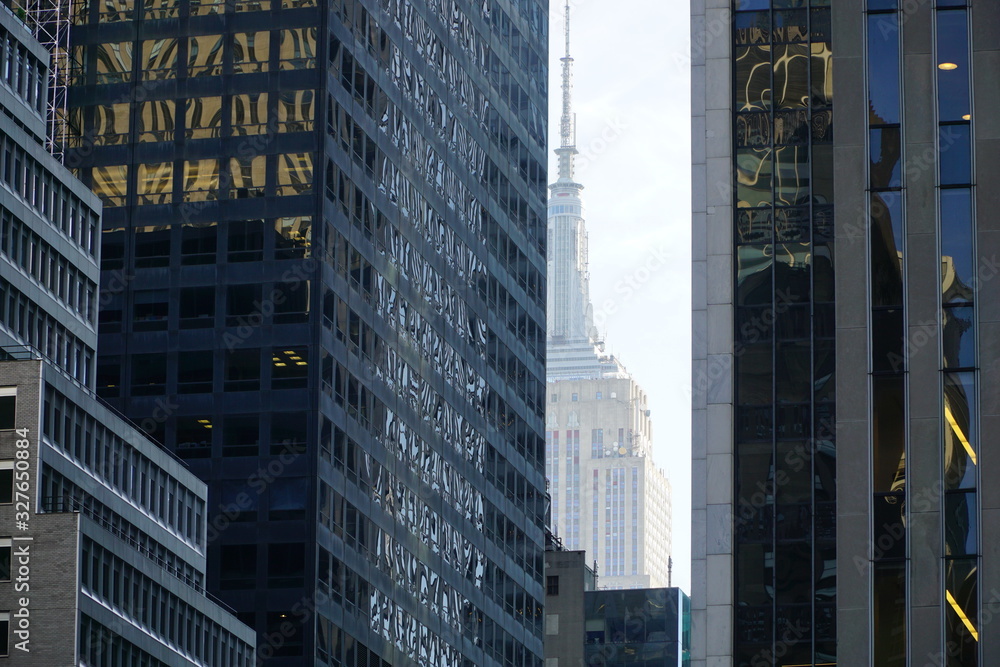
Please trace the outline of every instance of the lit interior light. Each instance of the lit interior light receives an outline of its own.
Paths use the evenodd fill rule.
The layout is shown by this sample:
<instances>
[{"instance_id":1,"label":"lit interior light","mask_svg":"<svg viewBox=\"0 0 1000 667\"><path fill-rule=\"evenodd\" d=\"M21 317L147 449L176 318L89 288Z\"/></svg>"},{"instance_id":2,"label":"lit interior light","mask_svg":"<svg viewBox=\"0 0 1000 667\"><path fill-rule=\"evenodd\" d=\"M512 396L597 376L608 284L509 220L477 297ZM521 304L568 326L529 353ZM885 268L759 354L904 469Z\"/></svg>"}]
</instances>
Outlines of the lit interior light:
<instances>
[{"instance_id":1,"label":"lit interior light","mask_svg":"<svg viewBox=\"0 0 1000 667\"><path fill-rule=\"evenodd\" d=\"M958 68L958 64L947 62L946 63L942 63L938 65L939 69L946 71L954 70Z\"/></svg>"},{"instance_id":2,"label":"lit interior light","mask_svg":"<svg viewBox=\"0 0 1000 667\"><path fill-rule=\"evenodd\" d=\"M296 354L296 352L295 351L287 350L283 352L286 353L284 354L291 356Z\"/></svg>"},{"instance_id":3,"label":"lit interior light","mask_svg":"<svg viewBox=\"0 0 1000 667\"><path fill-rule=\"evenodd\" d=\"M945 417L957 437L967 452L973 464L977 466L977 458L975 452L955 418L949 406L945 404Z\"/></svg>"},{"instance_id":4,"label":"lit interior light","mask_svg":"<svg viewBox=\"0 0 1000 667\"><path fill-rule=\"evenodd\" d=\"M198 423L205 424L209 423L209 420L207 419L200 419L199 418Z\"/></svg>"},{"instance_id":5,"label":"lit interior light","mask_svg":"<svg viewBox=\"0 0 1000 667\"><path fill-rule=\"evenodd\" d=\"M962 117L962 119L967 121L971 120L971 114L967 114Z\"/></svg>"},{"instance_id":6,"label":"lit interior light","mask_svg":"<svg viewBox=\"0 0 1000 667\"><path fill-rule=\"evenodd\" d=\"M299 361L295 363L299 366L303 366L307 365L307 362L303 361Z\"/></svg>"},{"instance_id":7,"label":"lit interior light","mask_svg":"<svg viewBox=\"0 0 1000 667\"><path fill-rule=\"evenodd\" d=\"M947 600L953 610L958 616L976 641L979 641L979 635L971 621L966 615L955 599L950 591L946 591Z\"/></svg>"},{"instance_id":8,"label":"lit interior light","mask_svg":"<svg viewBox=\"0 0 1000 667\"><path fill-rule=\"evenodd\" d=\"M279 367L283 367L287 366L287 364L283 362L276 362L275 361L274 366Z\"/></svg>"}]
</instances>

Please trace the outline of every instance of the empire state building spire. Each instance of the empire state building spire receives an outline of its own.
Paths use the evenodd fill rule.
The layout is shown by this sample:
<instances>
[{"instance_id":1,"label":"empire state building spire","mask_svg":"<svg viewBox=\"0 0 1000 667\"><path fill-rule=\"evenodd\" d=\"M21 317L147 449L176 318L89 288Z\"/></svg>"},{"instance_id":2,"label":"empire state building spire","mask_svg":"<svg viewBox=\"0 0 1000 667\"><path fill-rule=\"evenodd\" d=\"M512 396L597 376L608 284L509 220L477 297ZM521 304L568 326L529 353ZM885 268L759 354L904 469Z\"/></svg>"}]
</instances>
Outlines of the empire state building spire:
<instances>
[{"instance_id":1,"label":"empire state building spire","mask_svg":"<svg viewBox=\"0 0 1000 667\"><path fill-rule=\"evenodd\" d=\"M555 151L559 159L559 181L573 182L574 158L578 152L576 148L575 117L572 113L572 69L573 59L570 54L570 8L568 0L565 9L565 56L561 58L562 68L562 113L560 121L560 147Z\"/></svg>"},{"instance_id":2,"label":"empire state building spire","mask_svg":"<svg viewBox=\"0 0 1000 667\"><path fill-rule=\"evenodd\" d=\"M548 211L548 299L547 374L550 379L577 377L599 377L622 370L615 360L603 356L603 345L595 328L589 289L588 244L581 197L583 185L574 180L574 160L578 152L576 146L575 117L572 111L572 58L570 54L570 6L566 1L566 51L562 61L562 112L560 120L560 146L554 151L558 157L558 179L551 184Z\"/></svg>"}]
</instances>

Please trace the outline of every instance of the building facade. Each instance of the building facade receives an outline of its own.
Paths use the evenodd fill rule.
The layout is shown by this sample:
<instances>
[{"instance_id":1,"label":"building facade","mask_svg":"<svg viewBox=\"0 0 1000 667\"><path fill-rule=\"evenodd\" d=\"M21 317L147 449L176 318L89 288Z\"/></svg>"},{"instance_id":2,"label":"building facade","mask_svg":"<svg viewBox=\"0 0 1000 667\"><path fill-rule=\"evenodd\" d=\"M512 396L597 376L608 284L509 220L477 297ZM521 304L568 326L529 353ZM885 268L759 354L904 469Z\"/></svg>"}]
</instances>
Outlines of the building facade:
<instances>
[{"instance_id":1,"label":"building facade","mask_svg":"<svg viewBox=\"0 0 1000 667\"><path fill-rule=\"evenodd\" d=\"M693 1L694 351L693 583L694 665L731 660L732 664L989 665L1000 659L1000 643L987 627L993 618L995 498L983 484L997 463L988 448L994 426L995 309L992 296L997 238L988 212L997 206L996 132L983 120L997 102L999 6L977 1L898 2L894 0L788 3L747 0L721 4Z\"/></svg>"},{"instance_id":2,"label":"building facade","mask_svg":"<svg viewBox=\"0 0 1000 667\"><path fill-rule=\"evenodd\" d=\"M588 246L581 194L584 186L574 180L575 124L572 108L572 58L569 54L569 4L566 8L566 54L562 59L562 108L557 180L551 184L548 211L548 330L547 337L546 468L551 499L551 527L568 549L585 550L606 586L624 588L662 586L670 584L671 512L669 483L663 470L655 466L651 457L652 428L646 395L617 358L604 352L604 345L593 322L593 309L589 294Z\"/></svg>"},{"instance_id":3,"label":"building facade","mask_svg":"<svg viewBox=\"0 0 1000 667\"><path fill-rule=\"evenodd\" d=\"M108 295L101 309L97 391L187 462L209 486L209 523L218 529L208 551L208 585L265 639L303 601L317 600L315 612L275 651L258 655L274 666L362 659L366 664L538 665L542 658L544 486L545 168L547 4L540 0L433 0L425 2L358 0L173 0L151 3L73 4L67 162L104 201L102 284Z\"/></svg>"},{"instance_id":4,"label":"building facade","mask_svg":"<svg viewBox=\"0 0 1000 667\"><path fill-rule=\"evenodd\" d=\"M628 590L597 590L595 574L586 563L586 553L582 551L565 551L558 548L546 551L545 652L548 667L573 667L580 665L599 667L637 666L642 667L686 667L690 664L690 600L679 588L651 588Z\"/></svg>"},{"instance_id":5,"label":"building facade","mask_svg":"<svg viewBox=\"0 0 1000 667\"><path fill-rule=\"evenodd\" d=\"M252 667L255 663L255 634L206 594L207 488L187 468L98 400L94 392L97 326L100 201L45 149L49 56L18 17L0 7L0 141L4 158L0 167L0 535L0 656L16 665L160 666L217 665Z\"/></svg>"}]
</instances>

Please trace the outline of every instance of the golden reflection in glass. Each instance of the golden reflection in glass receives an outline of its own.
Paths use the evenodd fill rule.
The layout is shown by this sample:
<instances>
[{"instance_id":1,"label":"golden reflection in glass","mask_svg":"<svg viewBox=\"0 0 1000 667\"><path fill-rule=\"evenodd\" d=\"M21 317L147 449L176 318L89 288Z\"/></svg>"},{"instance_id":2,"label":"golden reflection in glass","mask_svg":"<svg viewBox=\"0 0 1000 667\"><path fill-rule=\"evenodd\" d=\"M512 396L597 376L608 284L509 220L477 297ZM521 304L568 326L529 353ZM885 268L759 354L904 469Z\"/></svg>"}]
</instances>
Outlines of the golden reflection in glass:
<instances>
[{"instance_id":1,"label":"golden reflection in glass","mask_svg":"<svg viewBox=\"0 0 1000 667\"><path fill-rule=\"evenodd\" d=\"M808 106L809 96L809 62L808 52L809 46L804 44L775 45L774 64L774 103L777 108L804 108Z\"/></svg>"},{"instance_id":2,"label":"golden reflection in glass","mask_svg":"<svg viewBox=\"0 0 1000 667\"><path fill-rule=\"evenodd\" d=\"M138 142L151 142L170 141L174 140L175 118L175 102L171 100L154 100L140 103L138 119Z\"/></svg>"},{"instance_id":3,"label":"golden reflection in glass","mask_svg":"<svg viewBox=\"0 0 1000 667\"><path fill-rule=\"evenodd\" d=\"M194 98L187 100L185 118L186 125L185 136L189 139L212 138L221 136L222 97L210 97Z\"/></svg>"},{"instance_id":4,"label":"golden reflection in glass","mask_svg":"<svg viewBox=\"0 0 1000 667\"><path fill-rule=\"evenodd\" d=\"M216 14L221 14L224 12L225 4L223 0L190 0L190 16L202 16Z\"/></svg>"},{"instance_id":5,"label":"golden reflection in glass","mask_svg":"<svg viewBox=\"0 0 1000 667\"><path fill-rule=\"evenodd\" d=\"M144 0L143 4L144 8L144 19L156 19L177 18L179 15L179 0Z\"/></svg>"},{"instance_id":6,"label":"golden reflection in glass","mask_svg":"<svg viewBox=\"0 0 1000 667\"><path fill-rule=\"evenodd\" d=\"M280 69L284 70L307 69L315 67L315 61L317 29L313 27L282 30L281 35L279 55L280 63Z\"/></svg>"},{"instance_id":7,"label":"golden reflection in glass","mask_svg":"<svg viewBox=\"0 0 1000 667\"><path fill-rule=\"evenodd\" d=\"M143 79L148 81L170 79L176 78L176 73L178 49L178 40L174 38L148 40L143 42L143 60L144 66Z\"/></svg>"},{"instance_id":8,"label":"golden reflection in glass","mask_svg":"<svg viewBox=\"0 0 1000 667\"><path fill-rule=\"evenodd\" d=\"M70 65L68 69L69 79L70 85L86 85L87 81L87 74L89 70L87 54L88 47L84 45L76 45L71 48Z\"/></svg>"},{"instance_id":9,"label":"golden reflection in glass","mask_svg":"<svg viewBox=\"0 0 1000 667\"><path fill-rule=\"evenodd\" d=\"M829 42L814 42L810 45L811 53L811 65L812 87L813 106L829 106L833 100L833 57Z\"/></svg>"},{"instance_id":10,"label":"golden reflection in glass","mask_svg":"<svg viewBox=\"0 0 1000 667\"><path fill-rule=\"evenodd\" d=\"M954 63L946 62L938 65L938 69L946 71L951 71L957 69L958 65Z\"/></svg>"},{"instance_id":11,"label":"golden reflection in glass","mask_svg":"<svg viewBox=\"0 0 1000 667\"><path fill-rule=\"evenodd\" d=\"M768 149L742 148L737 150L735 165L737 172L737 207L756 207L771 204L772 164L772 151Z\"/></svg>"},{"instance_id":12,"label":"golden reflection in glass","mask_svg":"<svg viewBox=\"0 0 1000 667\"><path fill-rule=\"evenodd\" d=\"M283 9L287 8L291 8L312 7L317 6L317 0L282 0L281 6Z\"/></svg>"},{"instance_id":13,"label":"golden reflection in glass","mask_svg":"<svg viewBox=\"0 0 1000 667\"><path fill-rule=\"evenodd\" d=\"M278 115L278 132L297 132L312 131L315 113L314 94L313 90L284 91L279 94L277 111Z\"/></svg>"},{"instance_id":14,"label":"golden reflection in glass","mask_svg":"<svg viewBox=\"0 0 1000 667\"><path fill-rule=\"evenodd\" d=\"M304 194L311 192L313 171L311 153L291 153L277 155L277 180L276 195L281 196Z\"/></svg>"},{"instance_id":15,"label":"golden reflection in glass","mask_svg":"<svg viewBox=\"0 0 1000 667\"><path fill-rule=\"evenodd\" d=\"M128 142L130 116L130 106L127 102L118 104L100 105L94 107L93 130L93 145L107 145L122 144ZM74 133L78 133L81 125L75 125L76 120L71 113L72 122L75 126Z\"/></svg>"},{"instance_id":16,"label":"golden reflection in glass","mask_svg":"<svg viewBox=\"0 0 1000 667\"><path fill-rule=\"evenodd\" d=\"M261 31L257 32L235 33L233 45L233 73L243 73L264 72L268 71L270 36L270 31Z\"/></svg>"},{"instance_id":17,"label":"golden reflection in glass","mask_svg":"<svg viewBox=\"0 0 1000 667\"><path fill-rule=\"evenodd\" d=\"M188 48L188 76L214 76L222 74L223 51L224 36L215 34L190 37Z\"/></svg>"},{"instance_id":18,"label":"golden reflection in glass","mask_svg":"<svg viewBox=\"0 0 1000 667\"><path fill-rule=\"evenodd\" d=\"M114 22L130 20L132 11L134 5L131 0L99 0L99 22L103 23L108 22Z\"/></svg>"},{"instance_id":19,"label":"golden reflection in glass","mask_svg":"<svg viewBox=\"0 0 1000 667\"><path fill-rule=\"evenodd\" d=\"M230 159L230 173L231 181L230 198L238 198L259 197L264 195L266 167L266 155L246 158L234 157Z\"/></svg>"},{"instance_id":20,"label":"golden reflection in glass","mask_svg":"<svg viewBox=\"0 0 1000 667\"><path fill-rule=\"evenodd\" d=\"M781 204L792 206L802 204L808 204L810 193L810 176L809 149L805 146L788 146L774 149L775 192L774 196L776 205Z\"/></svg>"},{"instance_id":21,"label":"golden reflection in glass","mask_svg":"<svg viewBox=\"0 0 1000 667\"><path fill-rule=\"evenodd\" d=\"M137 176L137 191L139 204L158 204L171 203L173 186L173 162L149 163L138 165Z\"/></svg>"},{"instance_id":22,"label":"golden reflection in glass","mask_svg":"<svg viewBox=\"0 0 1000 667\"><path fill-rule=\"evenodd\" d=\"M235 10L238 12L265 11L269 11L271 8L271 4L270 0L235 0Z\"/></svg>"},{"instance_id":23,"label":"golden reflection in glass","mask_svg":"<svg viewBox=\"0 0 1000 667\"><path fill-rule=\"evenodd\" d=\"M233 134L240 136L261 134L265 132L265 125L267 118L267 93L249 93L232 95L232 119L231 123Z\"/></svg>"},{"instance_id":24,"label":"golden reflection in glass","mask_svg":"<svg viewBox=\"0 0 1000 667\"><path fill-rule=\"evenodd\" d=\"M277 235L276 250L276 255L284 254L298 258L309 256L311 244L311 228L312 218L308 216L280 217L275 222L275 230Z\"/></svg>"},{"instance_id":25,"label":"golden reflection in glass","mask_svg":"<svg viewBox=\"0 0 1000 667\"><path fill-rule=\"evenodd\" d=\"M964 373L945 373L943 410L944 428L944 480L947 489L975 488L978 444L975 429L975 387L974 372Z\"/></svg>"},{"instance_id":26,"label":"golden reflection in glass","mask_svg":"<svg viewBox=\"0 0 1000 667\"><path fill-rule=\"evenodd\" d=\"M219 161L215 159L198 160L186 161L184 165L184 201L213 201L218 198L219 178Z\"/></svg>"},{"instance_id":27,"label":"golden reflection in glass","mask_svg":"<svg viewBox=\"0 0 1000 667\"><path fill-rule=\"evenodd\" d=\"M124 206L127 188L128 165L110 165L110 166L94 167L92 171L92 190L99 196L106 206Z\"/></svg>"},{"instance_id":28,"label":"golden reflection in glass","mask_svg":"<svg viewBox=\"0 0 1000 667\"><path fill-rule=\"evenodd\" d=\"M754 45L745 47L736 47L736 98L738 111L767 110L771 108L771 47L767 45Z\"/></svg>"},{"instance_id":29,"label":"golden reflection in glass","mask_svg":"<svg viewBox=\"0 0 1000 667\"><path fill-rule=\"evenodd\" d=\"M97 68L95 84L109 84L127 82L131 80L133 61L133 42L125 42L103 43L96 45L97 54L96 61Z\"/></svg>"}]
</instances>

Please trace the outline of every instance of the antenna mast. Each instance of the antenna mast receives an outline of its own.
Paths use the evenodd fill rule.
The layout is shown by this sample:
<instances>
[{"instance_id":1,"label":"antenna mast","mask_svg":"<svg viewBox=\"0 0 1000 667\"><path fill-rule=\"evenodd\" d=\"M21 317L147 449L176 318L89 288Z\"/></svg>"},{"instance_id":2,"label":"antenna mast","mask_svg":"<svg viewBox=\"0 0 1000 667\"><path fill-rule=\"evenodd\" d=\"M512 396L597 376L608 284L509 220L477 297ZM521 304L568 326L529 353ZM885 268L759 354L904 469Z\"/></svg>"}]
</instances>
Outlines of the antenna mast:
<instances>
[{"instance_id":1,"label":"antenna mast","mask_svg":"<svg viewBox=\"0 0 1000 667\"><path fill-rule=\"evenodd\" d=\"M577 153L575 146L575 118L572 112L572 102L571 98L572 86L572 67L573 59L570 54L570 4L567 0L565 7L565 55L561 58L562 68L562 112L560 124L560 147L556 150L559 160L559 179L573 181L573 158Z\"/></svg>"}]
</instances>

